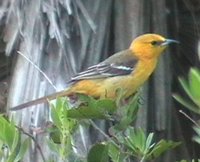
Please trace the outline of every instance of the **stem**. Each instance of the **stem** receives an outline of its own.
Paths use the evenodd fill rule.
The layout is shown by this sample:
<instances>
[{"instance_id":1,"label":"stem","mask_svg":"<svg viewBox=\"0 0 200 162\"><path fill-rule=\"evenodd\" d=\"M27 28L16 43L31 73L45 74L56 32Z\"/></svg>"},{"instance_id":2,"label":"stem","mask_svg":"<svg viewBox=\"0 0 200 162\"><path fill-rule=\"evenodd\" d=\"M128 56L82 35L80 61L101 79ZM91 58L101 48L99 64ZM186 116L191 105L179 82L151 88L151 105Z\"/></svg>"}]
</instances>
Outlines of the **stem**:
<instances>
[{"instance_id":1,"label":"stem","mask_svg":"<svg viewBox=\"0 0 200 162\"><path fill-rule=\"evenodd\" d=\"M97 130L104 136L105 136L105 138L109 140L117 147L119 147L112 138L111 138L103 131L90 119L89 121L93 127Z\"/></svg>"},{"instance_id":2,"label":"stem","mask_svg":"<svg viewBox=\"0 0 200 162\"><path fill-rule=\"evenodd\" d=\"M31 138L35 144L36 146L36 147L40 153L43 160L43 162L45 162L46 161L44 155L40 146L37 142L35 138L30 134L24 131L23 128L19 127L15 125L16 128L24 134Z\"/></svg>"},{"instance_id":3,"label":"stem","mask_svg":"<svg viewBox=\"0 0 200 162\"><path fill-rule=\"evenodd\" d=\"M200 125L195 121L187 114L183 111L181 110L178 111L182 114L188 119L195 125L200 128Z\"/></svg>"},{"instance_id":4,"label":"stem","mask_svg":"<svg viewBox=\"0 0 200 162\"><path fill-rule=\"evenodd\" d=\"M52 86L56 91L57 89L55 85L54 87L54 85L50 79L38 66L34 63L26 56L21 52L19 51L17 51L17 53L24 57L24 58L36 68L47 80Z\"/></svg>"}]
</instances>

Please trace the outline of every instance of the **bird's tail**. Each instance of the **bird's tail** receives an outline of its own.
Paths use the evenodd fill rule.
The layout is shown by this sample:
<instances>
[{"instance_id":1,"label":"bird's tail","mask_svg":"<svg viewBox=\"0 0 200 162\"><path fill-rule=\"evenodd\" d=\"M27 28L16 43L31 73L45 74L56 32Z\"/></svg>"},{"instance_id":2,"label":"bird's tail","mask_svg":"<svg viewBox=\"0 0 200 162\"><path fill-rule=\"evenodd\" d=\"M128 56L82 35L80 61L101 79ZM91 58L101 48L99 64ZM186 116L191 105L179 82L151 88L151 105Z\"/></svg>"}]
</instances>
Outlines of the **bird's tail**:
<instances>
[{"instance_id":1,"label":"bird's tail","mask_svg":"<svg viewBox=\"0 0 200 162\"><path fill-rule=\"evenodd\" d=\"M58 97L68 96L70 93L68 90L62 90L64 91L57 92L50 95L39 98L25 103L19 105L14 107L10 108L11 111L14 111L26 108L26 107L30 107L30 106L39 104L48 102L48 101L56 99Z\"/></svg>"}]
</instances>

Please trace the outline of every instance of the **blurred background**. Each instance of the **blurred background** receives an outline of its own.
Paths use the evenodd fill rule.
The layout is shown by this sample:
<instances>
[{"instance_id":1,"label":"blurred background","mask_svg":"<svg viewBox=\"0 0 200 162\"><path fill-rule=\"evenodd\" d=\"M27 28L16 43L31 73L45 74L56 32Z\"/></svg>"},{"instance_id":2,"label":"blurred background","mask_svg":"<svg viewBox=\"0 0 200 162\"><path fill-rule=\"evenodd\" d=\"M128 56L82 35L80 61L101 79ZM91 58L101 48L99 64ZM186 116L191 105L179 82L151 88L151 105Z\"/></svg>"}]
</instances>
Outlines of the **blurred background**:
<instances>
[{"instance_id":1,"label":"blurred background","mask_svg":"<svg viewBox=\"0 0 200 162\"><path fill-rule=\"evenodd\" d=\"M161 157L159 161L166 162L185 159L199 158L200 149L191 139L194 133L192 129L192 123L179 112L180 108L195 119L195 115L185 109L172 98L173 93L183 94L178 81L178 76L187 76L190 67L199 67L200 46L199 42L200 30L200 0L127 0L125 1L119 0L47 0L43 1L39 0L2 0L0 3L0 112L9 112L9 108L33 99L43 96L65 88L67 82L73 74L82 70L89 66L99 62L116 52L128 48L132 40L137 36L144 33L157 33L169 38L178 40L181 42L178 46L173 44L161 58L155 73L151 77L149 81L144 85L142 93L143 102L141 111L135 125L142 127L148 132L155 132L157 140L163 138L178 141L183 141L183 145ZM11 114L17 123L26 130L30 130L30 127L44 127L46 121L49 120L49 109L34 108L16 112ZM44 72L51 80L56 87L56 91L47 81L34 66L33 66L23 57L16 52L19 51L25 55ZM41 161L36 159L41 159L36 151L30 151L29 155L33 154L36 156L27 156L25 161ZM87 137L88 144L91 144L94 137L93 130L84 130ZM99 122L100 127L106 127L104 122ZM42 139L37 139L42 143ZM41 107L44 105L40 105L36 107ZM96 139L100 137L95 135ZM42 146L44 150L46 146Z\"/></svg>"}]
</instances>

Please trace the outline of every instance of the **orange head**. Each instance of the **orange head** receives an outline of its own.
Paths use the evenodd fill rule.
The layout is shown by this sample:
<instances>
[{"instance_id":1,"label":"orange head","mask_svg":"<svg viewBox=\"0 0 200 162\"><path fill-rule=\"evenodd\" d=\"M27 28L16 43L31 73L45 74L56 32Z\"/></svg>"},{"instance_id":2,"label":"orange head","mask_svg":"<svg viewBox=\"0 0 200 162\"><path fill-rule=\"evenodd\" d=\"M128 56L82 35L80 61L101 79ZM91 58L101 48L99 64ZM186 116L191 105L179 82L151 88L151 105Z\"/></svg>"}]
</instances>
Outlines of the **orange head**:
<instances>
[{"instance_id":1,"label":"orange head","mask_svg":"<svg viewBox=\"0 0 200 162\"><path fill-rule=\"evenodd\" d=\"M145 34L138 37L134 40L133 41L130 46L130 49L137 58L142 59L154 59L158 57L166 48L168 44L173 43L179 43L178 41L170 39L167 39L160 35L156 34Z\"/></svg>"}]
</instances>

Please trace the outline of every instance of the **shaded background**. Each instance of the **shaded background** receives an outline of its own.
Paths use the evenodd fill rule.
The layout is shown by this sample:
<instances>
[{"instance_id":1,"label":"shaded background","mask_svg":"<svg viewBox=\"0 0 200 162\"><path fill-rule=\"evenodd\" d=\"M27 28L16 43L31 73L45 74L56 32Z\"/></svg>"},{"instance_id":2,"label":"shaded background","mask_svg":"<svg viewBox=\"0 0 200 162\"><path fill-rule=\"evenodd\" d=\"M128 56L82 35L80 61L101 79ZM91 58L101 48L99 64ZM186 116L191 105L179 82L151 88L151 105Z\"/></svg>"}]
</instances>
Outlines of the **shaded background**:
<instances>
[{"instance_id":1,"label":"shaded background","mask_svg":"<svg viewBox=\"0 0 200 162\"><path fill-rule=\"evenodd\" d=\"M177 92L182 93L177 78L179 76L186 76L190 67L195 66L199 67L198 47L200 30L200 0L128 0L124 1L120 0L48 0L44 1L38 0L27 1L23 0L6 0L0 2L0 110L3 111L9 111L9 107L52 93L56 91L38 71L20 55L16 51L20 51L28 57L46 73L58 90L65 89L67 80L75 73L106 58L115 52L128 48L131 41L138 35L149 32L154 33L158 33L167 37L179 40L182 43L178 46L171 46L164 56L162 56L157 69L143 89L143 94L144 104L142 104L136 125L145 128L147 132L154 131L158 139L163 138L180 141L184 141L182 146L170 152L157 161L168 162L183 159L191 159L199 156L199 148L190 140L193 134L190 122L177 111L183 108L172 99L172 93ZM10 114L20 126L31 132L31 127L45 127L45 123L49 120L49 109L44 109L35 108L16 112ZM24 161L40 161L40 154L32 148ZM85 134L88 146L96 133L92 130L85 130ZM44 136L37 138L42 145ZM99 125L104 129L105 123L100 122ZM42 150L46 150L45 146L42 146ZM5 108L7 102L7 110ZM86 152L88 148L84 148ZM183 107L184 111L188 113Z\"/></svg>"}]
</instances>

